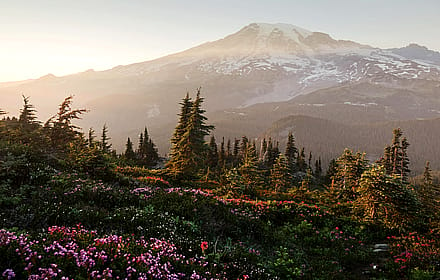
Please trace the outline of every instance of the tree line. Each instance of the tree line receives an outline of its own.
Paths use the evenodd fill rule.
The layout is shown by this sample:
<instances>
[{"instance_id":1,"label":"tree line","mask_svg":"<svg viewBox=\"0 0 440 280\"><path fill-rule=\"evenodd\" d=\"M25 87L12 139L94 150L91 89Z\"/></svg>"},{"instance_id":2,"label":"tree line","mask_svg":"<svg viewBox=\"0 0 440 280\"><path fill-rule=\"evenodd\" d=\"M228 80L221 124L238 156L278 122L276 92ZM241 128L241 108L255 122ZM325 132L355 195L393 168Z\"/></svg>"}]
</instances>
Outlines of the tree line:
<instances>
[{"instance_id":1,"label":"tree line","mask_svg":"<svg viewBox=\"0 0 440 280\"><path fill-rule=\"evenodd\" d=\"M222 138L218 145L213 134L214 126L208 124L202 104L204 100L199 87L193 100L188 94L181 100L179 118L172 137L169 158L165 160L160 158L155 145L146 127L139 135L137 149L128 137L124 153L118 154L112 149L107 125L103 126L101 136L98 140L93 129L89 129L87 136L72 123L88 110L72 108L72 96L67 97L59 106L57 113L43 124L37 120L35 108L30 104L28 97L23 97L23 106L18 117L6 117L6 112L0 110L0 114L4 116L0 122L0 179L9 186L37 183L58 170L67 169L103 179L111 179L114 174L113 170L117 165L138 166L148 168L159 167L161 160L165 162L162 169L163 175L176 180L214 180L220 183L225 191L257 198L263 192L270 192L274 195L290 194L300 199L317 199L326 201L336 211L347 212L361 220L381 222L394 227L402 226L402 221L410 223L422 217L430 222L438 222L440 190L438 185L433 182L428 162L425 169L423 182L416 186L409 183L409 160L407 150L410 144L399 128L394 129L391 143L384 148L383 156L375 162L366 161L366 154L345 149L340 157L331 161L324 173L320 157L315 158L310 151L307 156L304 148L297 147L293 131L289 133L285 150L280 152L279 143L270 138L264 139L259 143L244 136L231 140ZM205 139L210 135L209 142Z\"/></svg>"}]
</instances>

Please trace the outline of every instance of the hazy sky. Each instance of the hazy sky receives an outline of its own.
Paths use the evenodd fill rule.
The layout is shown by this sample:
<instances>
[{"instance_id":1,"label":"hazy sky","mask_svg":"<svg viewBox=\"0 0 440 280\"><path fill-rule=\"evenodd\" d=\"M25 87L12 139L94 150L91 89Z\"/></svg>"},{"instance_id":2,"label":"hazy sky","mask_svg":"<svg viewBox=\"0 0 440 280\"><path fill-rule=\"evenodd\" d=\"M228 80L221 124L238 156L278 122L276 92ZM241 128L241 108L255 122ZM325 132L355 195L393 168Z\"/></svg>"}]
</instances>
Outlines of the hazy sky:
<instances>
[{"instance_id":1,"label":"hazy sky","mask_svg":"<svg viewBox=\"0 0 440 280\"><path fill-rule=\"evenodd\" d=\"M144 61L186 49L205 42L219 39L237 31L251 22L290 23L314 31L326 32L336 39L345 39L384 48L404 46L414 42L440 52L440 0L254 0L95 0L27 0L0 0L0 81L20 80L39 77L49 73L62 75L84 71L88 69L103 70L118 65Z\"/></svg>"}]
</instances>

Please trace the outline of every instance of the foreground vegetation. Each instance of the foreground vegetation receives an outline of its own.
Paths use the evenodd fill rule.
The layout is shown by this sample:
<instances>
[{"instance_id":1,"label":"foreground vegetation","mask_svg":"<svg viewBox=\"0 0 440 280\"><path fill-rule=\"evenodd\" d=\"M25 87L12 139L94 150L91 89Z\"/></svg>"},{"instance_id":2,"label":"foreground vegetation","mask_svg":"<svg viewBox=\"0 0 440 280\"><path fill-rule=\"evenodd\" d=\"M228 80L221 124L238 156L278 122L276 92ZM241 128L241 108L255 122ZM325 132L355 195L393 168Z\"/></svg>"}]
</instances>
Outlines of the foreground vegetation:
<instances>
[{"instance_id":1,"label":"foreground vegetation","mask_svg":"<svg viewBox=\"0 0 440 280\"><path fill-rule=\"evenodd\" d=\"M365 154L345 150L323 173L318 157L313 167L311 153L307 161L303 149L296 148L293 134L289 135L288 146L283 154L271 139L259 147L245 137L232 143L223 141L218 150L214 138L207 144L204 139L214 127L205 124L199 91L195 100L185 97L182 104L179 122L173 135L171 156L164 169L151 169L159 160L152 140L145 128L138 149L133 149L133 143L128 138L126 151L120 155L112 152L105 125L100 140L96 140L92 129L87 138L71 123L86 110L72 110L70 96L61 104L58 113L43 125L37 121L34 110L27 97L19 118L4 118L0 123L0 272L4 279L304 279L432 279L440 276L439 194L427 164L424 176L414 186L410 182L406 149L409 144L399 129L394 130L392 143L385 148L383 157L374 163L367 162Z\"/></svg>"}]
</instances>

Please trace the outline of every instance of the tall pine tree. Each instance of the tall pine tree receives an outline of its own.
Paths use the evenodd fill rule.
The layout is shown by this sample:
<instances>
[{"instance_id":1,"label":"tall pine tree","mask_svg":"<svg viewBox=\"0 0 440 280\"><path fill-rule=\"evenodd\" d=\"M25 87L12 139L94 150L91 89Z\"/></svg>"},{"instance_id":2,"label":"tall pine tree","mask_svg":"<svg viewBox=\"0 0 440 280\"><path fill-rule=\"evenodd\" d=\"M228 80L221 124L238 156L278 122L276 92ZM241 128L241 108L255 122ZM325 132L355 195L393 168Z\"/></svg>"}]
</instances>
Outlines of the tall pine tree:
<instances>
[{"instance_id":1,"label":"tall pine tree","mask_svg":"<svg viewBox=\"0 0 440 280\"><path fill-rule=\"evenodd\" d=\"M108 128L106 124L104 124L103 127L101 137L100 146L101 150L105 153L110 153L111 151L111 147L112 147L111 143L109 143L110 138L111 139L108 135Z\"/></svg>"},{"instance_id":2,"label":"tall pine tree","mask_svg":"<svg viewBox=\"0 0 440 280\"><path fill-rule=\"evenodd\" d=\"M133 144L130 139L130 137L128 137L126 145L126 148L124 154L125 158L129 161L131 161L135 160L136 156L136 155L133 149Z\"/></svg>"},{"instance_id":3,"label":"tall pine tree","mask_svg":"<svg viewBox=\"0 0 440 280\"><path fill-rule=\"evenodd\" d=\"M283 154L279 154L279 155L274 164L270 172L270 179L272 188L277 192L284 192L290 185L292 181L292 176L290 167L287 159Z\"/></svg>"},{"instance_id":4,"label":"tall pine tree","mask_svg":"<svg viewBox=\"0 0 440 280\"><path fill-rule=\"evenodd\" d=\"M289 132L286 146L285 155L288 162L289 167L292 173L296 171L296 163L298 155L298 150L296 146L295 145L295 140L294 136L292 132Z\"/></svg>"},{"instance_id":5,"label":"tall pine tree","mask_svg":"<svg viewBox=\"0 0 440 280\"><path fill-rule=\"evenodd\" d=\"M173 145L171 153L171 157L166 167L171 171L177 174L183 174L191 176L197 175L200 170L204 168L204 164L207 154L209 148L204 139L214 127L210 125L205 124L207 118L203 115L205 111L202 108L203 99L200 95L200 87L197 91L197 95L195 100L191 102L188 95L185 98L182 103L181 114L180 120L175 130L172 141Z\"/></svg>"}]
</instances>

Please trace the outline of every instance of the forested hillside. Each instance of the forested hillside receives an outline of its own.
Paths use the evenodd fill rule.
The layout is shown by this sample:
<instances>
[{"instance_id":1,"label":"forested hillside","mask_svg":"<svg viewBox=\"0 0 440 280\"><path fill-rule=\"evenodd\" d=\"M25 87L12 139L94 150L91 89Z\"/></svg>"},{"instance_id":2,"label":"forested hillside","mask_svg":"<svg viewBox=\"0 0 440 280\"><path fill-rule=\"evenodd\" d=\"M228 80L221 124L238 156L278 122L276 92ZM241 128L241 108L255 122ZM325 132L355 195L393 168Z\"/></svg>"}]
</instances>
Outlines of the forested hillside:
<instances>
[{"instance_id":1,"label":"forested hillside","mask_svg":"<svg viewBox=\"0 0 440 280\"><path fill-rule=\"evenodd\" d=\"M0 273L4 279L284 279L435 279L440 277L440 186L433 176L429 162L414 168L411 149L412 135L406 135L404 127L372 126L370 131L366 126L334 126L333 122L297 116L280 120L271 132L278 135L277 139L263 136L258 142L243 135L219 139L214 138L216 129L205 116L204 99L199 88L195 95L186 94L180 104L179 118L170 141L171 147L168 158L160 156L147 124L138 128L139 139L127 138L125 150L117 154L112 147L110 128L104 124L100 133L90 130L85 133L74 123L88 111L73 108L73 97L68 97L60 104L57 112L44 123L38 119L36 110L28 97L23 97L23 106L17 117L0 110ZM320 130L324 139L334 129L345 140L333 148L341 149L334 159L321 157L322 151L310 149L306 140L298 141L296 129L302 119L306 118L310 129ZM388 130L385 144L375 148L376 154L370 155L350 148L365 137L373 147L383 142L381 129ZM423 176L411 179L411 169L424 169ZM337 144L337 139L328 139L328 143Z\"/></svg>"}]
</instances>

